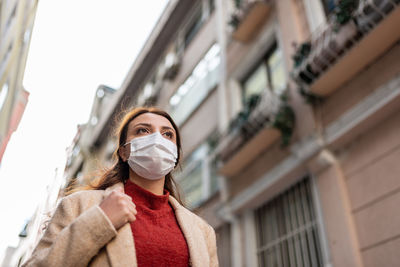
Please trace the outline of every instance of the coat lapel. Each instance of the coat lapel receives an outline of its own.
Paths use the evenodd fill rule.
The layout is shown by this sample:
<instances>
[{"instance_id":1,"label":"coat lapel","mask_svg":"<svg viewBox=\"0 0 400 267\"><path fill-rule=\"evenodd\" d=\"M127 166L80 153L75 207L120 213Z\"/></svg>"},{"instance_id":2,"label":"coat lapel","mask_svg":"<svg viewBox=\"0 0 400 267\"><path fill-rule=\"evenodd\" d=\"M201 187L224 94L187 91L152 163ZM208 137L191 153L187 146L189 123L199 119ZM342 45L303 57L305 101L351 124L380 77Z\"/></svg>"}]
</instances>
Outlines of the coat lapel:
<instances>
[{"instance_id":1,"label":"coat lapel","mask_svg":"<svg viewBox=\"0 0 400 267\"><path fill-rule=\"evenodd\" d=\"M207 248L206 241L203 234L198 226L198 223L195 222L192 214L182 206L179 203L176 199L170 196L169 201L173 207L175 211L175 215L188 245L190 257L190 262L193 267L200 267L209 266L209 257Z\"/></svg>"},{"instance_id":2,"label":"coat lapel","mask_svg":"<svg viewBox=\"0 0 400 267\"><path fill-rule=\"evenodd\" d=\"M137 261L136 254L133 237L131 229L130 224L126 224L119 229L116 237L109 242L106 246L107 253L110 260L111 266L116 267L137 267ZM121 187L123 188L123 183L119 183L106 189L105 192L104 197L111 193L111 191Z\"/></svg>"},{"instance_id":3,"label":"coat lapel","mask_svg":"<svg viewBox=\"0 0 400 267\"><path fill-rule=\"evenodd\" d=\"M199 227L192 214L182 206L179 203L176 199L170 196L169 201L172 207L174 208L176 217L179 225L184 235L189 248L190 262L193 267L198 267L209 266L209 257L206 242L204 235ZM126 224L118 230L118 235L105 246L110 260L111 266L132 267L137 267L137 262L135 246L130 224ZM111 191L125 186L121 183L119 183L106 189L105 192L104 197L111 193Z\"/></svg>"}]
</instances>

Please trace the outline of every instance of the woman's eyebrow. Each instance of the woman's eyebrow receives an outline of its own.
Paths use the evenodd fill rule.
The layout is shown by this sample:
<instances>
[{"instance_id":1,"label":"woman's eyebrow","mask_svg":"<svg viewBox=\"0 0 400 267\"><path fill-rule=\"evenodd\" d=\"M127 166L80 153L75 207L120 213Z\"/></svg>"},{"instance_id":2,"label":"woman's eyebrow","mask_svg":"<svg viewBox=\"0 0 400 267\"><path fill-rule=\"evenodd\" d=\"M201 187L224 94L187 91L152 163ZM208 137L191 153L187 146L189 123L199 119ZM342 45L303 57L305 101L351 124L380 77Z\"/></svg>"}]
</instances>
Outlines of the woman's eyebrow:
<instances>
[{"instance_id":1,"label":"woman's eyebrow","mask_svg":"<svg viewBox=\"0 0 400 267\"><path fill-rule=\"evenodd\" d=\"M170 130L174 132L175 132L175 129L172 128L168 126L162 126L161 129L164 130Z\"/></svg>"},{"instance_id":2,"label":"woman's eyebrow","mask_svg":"<svg viewBox=\"0 0 400 267\"><path fill-rule=\"evenodd\" d=\"M153 128L153 125L148 123L140 123L136 124L133 126L134 128L138 126L143 126L151 128ZM161 129L164 130L171 130L175 132L175 129L172 128L168 126L162 126Z\"/></svg>"},{"instance_id":3,"label":"woman's eyebrow","mask_svg":"<svg viewBox=\"0 0 400 267\"><path fill-rule=\"evenodd\" d=\"M154 127L150 124L146 123L139 123L137 124L136 124L132 127L143 126L151 128Z\"/></svg>"}]
</instances>

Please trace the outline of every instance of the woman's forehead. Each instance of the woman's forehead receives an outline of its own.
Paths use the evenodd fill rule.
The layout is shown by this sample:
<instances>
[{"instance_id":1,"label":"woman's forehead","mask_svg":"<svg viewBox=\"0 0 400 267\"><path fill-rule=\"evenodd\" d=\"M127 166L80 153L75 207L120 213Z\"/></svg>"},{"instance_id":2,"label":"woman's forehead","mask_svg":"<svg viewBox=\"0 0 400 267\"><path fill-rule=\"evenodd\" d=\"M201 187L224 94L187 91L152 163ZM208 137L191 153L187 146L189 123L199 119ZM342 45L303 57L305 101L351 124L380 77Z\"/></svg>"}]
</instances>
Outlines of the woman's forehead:
<instances>
[{"instance_id":1,"label":"woman's forehead","mask_svg":"<svg viewBox=\"0 0 400 267\"><path fill-rule=\"evenodd\" d=\"M170 121L165 117L164 116L147 112L149 113L145 113L138 116L130 122L129 127L129 128L133 127L138 124L149 124L155 127L165 127L163 126L169 127L173 129L173 127Z\"/></svg>"}]
</instances>

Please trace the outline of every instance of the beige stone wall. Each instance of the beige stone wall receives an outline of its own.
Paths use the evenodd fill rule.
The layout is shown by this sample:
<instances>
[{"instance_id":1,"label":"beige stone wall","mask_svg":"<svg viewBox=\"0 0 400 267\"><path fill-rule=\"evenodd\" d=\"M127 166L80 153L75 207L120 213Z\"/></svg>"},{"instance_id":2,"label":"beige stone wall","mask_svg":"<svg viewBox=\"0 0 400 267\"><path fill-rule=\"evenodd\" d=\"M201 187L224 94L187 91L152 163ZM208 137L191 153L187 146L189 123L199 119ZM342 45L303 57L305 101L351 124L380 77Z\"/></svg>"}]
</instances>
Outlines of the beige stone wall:
<instances>
[{"instance_id":1,"label":"beige stone wall","mask_svg":"<svg viewBox=\"0 0 400 267\"><path fill-rule=\"evenodd\" d=\"M385 53L380 59L376 61L353 79L335 92L324 101L321 111L321 115L324 125L327 125L336 119L347 110L359 102L363 98L367 96L377 88L399 75L400 71L400 44L398 43Z\"/></svg>"},{"instance_id":2,"label":"beige stone wall","mask_svg":"<svg viewBox=\"0 0 400 267\"><path fill-rule=\"evenodd\" d=\"M190 117L184 125L180 129L181 138L182 142L183 156L186 157L199 145L217 128L218 122L218 117L216 116L218 107L217 108L218 103L217 94L216 90L213 90L208 97Z\"/></svg>"},{"instance_id":3,"label":"beige stone wall","mask_svg":"<svg viewBox=\"0 0 400 267\"><path fill-rule=\"evenodd\" d=\"M167 82L164 86L162 91L160 95L160 99L156 106L158 106L166 109L169 105L169 99L173 94L179 87L186 80L193 70L194 68L208 50L216 41L216 24L215 11L211 16L205 23L185 50L183 58L182 58L180 70L176 78L171 82Z\"/></svg>"},{"instance_id":4,"label":"beige stone wall","mask_svg":"<svg viewBox=\"0 0 400 267\"><path fill-rule=\"evenodd\" d=\"M289 76L293 63L291 57L294 51L292 43L304 41L309 35L308 26L303 1L281 0L274 2L270 16L254 39L248 43L241 43L230 39L228 34L226 58L228 116L231 120L241 108L240 89L238 83L259 60L275 40L283 51L290 90L290 103L296 113L297 123L291 147L281 148L279 140L266 149L252 162L238 173L226 179L229 196L228 201L242 197L251 186L262 180L277 167L282 168L294 168L282 173L270 186L234 211L231 218L220 217L221 208L225 199L216 194L195 211L223 233L233 248L224 248L223 254L232 254L232 266L242 266L251 261L245 259L245 242L249 231L244 228L244 213L261 205L306 175L312 175L315 179L319 198L314 199L321 206L321 243L326 236L329 257L326 261L337 267L397 266L400 261L400 216L398 210L400 202L400 111L389 116L383 121L358 137L354 138L354 134L346 140L346 144L335 145L335 152L329 151L332 161L313 170L311 162L302 162L295 166L289 164L278 166L289 158L297 156L297 148L308 141L310 136L316 133L316 120L321 119L322 126L326 126L336 121L342 115L371 94L375 90L400 74L400 43L395 45L376 61L323 101L322 105L316 108L306 104ZM221 123L219 106L221 102L221 96L217 90L223 87L216 87L180 127L183 146L184 157L188 156ZM156 106L167 109L170 97L186 79L196 65L208 50L218 39L216 11L214 12L185 50L178 75L173 81L166 81ZM109 144L104 142L85 163L85 171L100 169L99 163L105 161L109 154ZM375 123L370 120L365 123L371 126ZM166 51L175 49L173 43ZM224 224L232 227L222 230Z\"/></svg>"},{"instance_id":5,"label":"beige stone wall","mask_svg":"<svg viewBox=\"0 0 400 267\"><path fill-rule=\"evenodd\" d=\"M2 6L0 20L2 20L0 31L1 36L0 41L0 91L2 90L4 84L8 83L8 93L4 103L0 111L0 140L6 136L9 130L10 119L15 107L16 101L23 90L23 86L22 82L25 68L33 25L36 13L37 1L33 0L27 1L3 1ZM24 37L27 32L29 33L28 38L24 40ZM11 14L15 6L15 15Z\"/></svg>"},{"instance_id":6,"label":"beige stone wall","mask_svg":"<svg viewBox=\"0 0 400 267\"><path fill-rule=\"evenodd\" d=\"M289 153L288 149L282 149L279 142L274 144L258 157L250 165L245 167L239 174L233 177L227 178L230 186L229 191L231 197L233 198L261 177L285 158L287 157Z\"/></svg>"},{"instance_id":7,"label":"beige stone wall","mask_svg":"<svg viewBox=\"0 0 400 267\"><path fill-rule=\"evenodd\" d=\"M324 170L319 174L315 174L319 192L325 228L328 241L329 249L331 260L334 266L347 266L349 267L354 266L360 267L362 266L356 229L350 203L345 177L340 165L336 163Z\"/></svg>"},{"instance_id":8,"label":"beige stone wall","mask_svg":"<svg viewBox=\"0 0 400 267\"><path fill-rule=\"evenodd\" d=\"M361 137L349 149L346 155L341 159L346 178L352 212L355 220L361 253L364 262L364 266L396 266L400 261L400 255L398 252L400 248L400 213L398 212L400 200L400 137L400 112L398 112Z\"/></svg>"}]
</instances>

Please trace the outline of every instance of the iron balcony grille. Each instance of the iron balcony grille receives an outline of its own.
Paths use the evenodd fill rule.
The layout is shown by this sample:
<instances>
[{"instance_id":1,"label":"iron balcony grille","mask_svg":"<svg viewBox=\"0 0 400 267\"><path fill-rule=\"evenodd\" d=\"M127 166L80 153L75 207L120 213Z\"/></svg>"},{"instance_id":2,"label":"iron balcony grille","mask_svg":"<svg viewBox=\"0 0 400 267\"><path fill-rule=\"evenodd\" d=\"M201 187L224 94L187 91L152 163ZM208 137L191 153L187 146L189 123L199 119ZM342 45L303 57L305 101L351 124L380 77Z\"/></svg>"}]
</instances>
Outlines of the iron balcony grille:
<instances>
[{"instance_id":1,"label":"iron balcony grille","mask_svg":"<svg viewBox=\"0 0 400 267\"><path fill-rule=\"evenodd\" d=\"M232 34L233 38L239 41L243 42L247 42L254 38L257 33L267 19L268 19L271 8L271 1L263 0L235 0L231 2L233 2L235 6L230 18L229 24L231 27L229 28Z\"/></svg>"},{"instance_id":2,"label":"iron balcony grille","mask_svg":"<svg viewBox=\"0 0 400 267\"><path fill-rule=\"evenodd\" d=\"M216 151L220 160L224 162L228 160L245 144L262 129L270 125L272 126L273 119L280 107L282 102L279 96L267 89L266 89L262 95L255 101L254 108L249 110L248 114L241 113L232 121L228 131L220 136L221 144L217 147Z\"/></svg>"},{"instance_id":3,"label":"iron balcony grille","mask_svg":"<svg viewBox=\"0 0 400 267\"><path fill-rule=\"evenodd\" d=\"M309 50L301 61L297 63L292 74L293 78L301 87L306 88L310 87L314 82L331 68L339 59L343 57L351 50L354 45L358 43L374 29L387 17L395 10L399 8L400 0L361 0L357 8L350 19L346 24L339 26L333 15L328 18L328 23L318 28L304 44L308 44L306 50Z\"/></svg>"},{"instance_id":4,"label":"iron balcony grille","mask_svg":"<svg viewBox=\"0 0 400 267\"><path fill-rule=\"evenodd\" d=\"M309 179L305 179L281 195L256 210L255 214L256 218L257 242L257 253L259 266L274 266L285 267L289 266L304 267L312 267L323 266L322 255L319 238L316 215L314 209Z\"/></svg>"}]
</instances>

